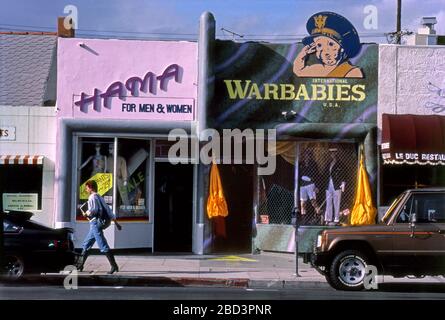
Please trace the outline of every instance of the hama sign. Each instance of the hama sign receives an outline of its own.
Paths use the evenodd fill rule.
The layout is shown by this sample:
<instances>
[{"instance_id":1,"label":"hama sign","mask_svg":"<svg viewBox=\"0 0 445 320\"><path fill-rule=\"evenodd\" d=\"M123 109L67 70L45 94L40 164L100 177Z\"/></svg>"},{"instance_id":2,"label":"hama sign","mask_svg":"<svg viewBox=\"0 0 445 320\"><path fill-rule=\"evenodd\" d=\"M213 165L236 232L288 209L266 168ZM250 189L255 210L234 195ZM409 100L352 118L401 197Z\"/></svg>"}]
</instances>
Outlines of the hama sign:
<instances>
[{"instance_id":1,"label":"hama sign","mask_svg":"<svg viewBox=\"0 0 445 320\"><path fill-rule=\"evenodd\" d=\"M170 64L159 76L149 70L142 78L135 76L128 78L125 82L117 81L110 84L103 94L100 89L94 88L92 96L83 91L74 104L80 108L74 110L75 116L79 117L88 116L89 108L101 113L106 117L118 115L119 119L139 119L147 118L161 120L163 119L168 120L173 115L181 114L185 115L186 120L193 120L194 107L194 103L193 99L182 99L162 98L146 97L140 96L141 93L156 95L159 82L159 89L168 93L169 81L180 82L180 73L182 69L178 64Z\"/></svg>"},{"instance_id":2,"label":"hama sign","mask_svg":"<svg viewBox=\"0 0 445 320\"><path fill-rule=\"evenodd\" d=\"M190 42L155 41L116 40L86 39L58 38L58 75L58 89L57 96L58 117L90 119L111 119L177 121L195 121L197 89L197 44Z\"/></svg>"},{"instance_id":3,"label":"hama sign","mask_svg":"<svg viewBox=\"0 0 445 320\"><path fill-rule=\"evenodd\" d=\"M87 112L88 104L92 103L94 110L99 110L103 106L107 108L111 108L111 102L113 97L117 96L117 98L123 101L129 94L132 96L138 96L139 92L147 92L147 90L152 94L156 94L157 84L159 79L160 89L164 91L168 91L168 81L173 77L175 82L179 82L179 73L180 67L176 64L172 64L165 69L162 75L158 76L151 71L147 72L143 78L133 76L126 80L125 83L118 81L114 82L110 85L108 87L104 93L100 94L101 91L97 88L94 89L93 95L89 96L86 93L82 92L79 100L75 102L75 105L79 107L82 112Z\"/></svg>"},{"instance_id":4,"label":"hama sign","mask_svg":"<svg viewBox=\"0 0 445 320\"><path fill-rule=\"evenodd\" d=\"M332 12L318 12L309 17L306 26L308 34L299 44L278 44L254 42L240 43L229 41L216 41L215 58L216 71L215 94L209 114L209 126L216 128L236 127L241 128L270 128L290 121L294 123L377 123L377 102L378 44L361 44L357 31L351 23L344 17Z\"/></svg>"}]
</instances>

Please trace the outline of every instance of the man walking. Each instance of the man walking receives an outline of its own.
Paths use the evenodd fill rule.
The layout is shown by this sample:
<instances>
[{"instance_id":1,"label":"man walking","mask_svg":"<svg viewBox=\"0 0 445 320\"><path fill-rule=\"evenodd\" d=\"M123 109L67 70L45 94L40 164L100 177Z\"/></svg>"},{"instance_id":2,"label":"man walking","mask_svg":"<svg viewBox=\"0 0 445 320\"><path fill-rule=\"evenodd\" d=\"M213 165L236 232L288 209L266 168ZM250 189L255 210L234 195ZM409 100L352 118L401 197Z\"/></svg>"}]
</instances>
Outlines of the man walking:
<instances>
[{"instance_id":1,"label":"man walking","mask_svg":"<svg viewBox=\"0 0 445 320\"><path fill-rule=\"evenodd\" d=\"M121 225L117 222L115 217L102 197L97 192L97 183L93 180L88 180L85 185L86 190L89 194L88 203L88 209L86 212L82 212L84 216L86 216L89 221L90 229L83 243L83 247L81 261L78 267L78 271L82 271L90 250L96 241L101 252L106 254L107 257L111 266L111 270L107 274L112 274L119 271L119 269L112 252L103 233L103 229L99 220L101 210L105 210L110 219L114 221L118 230L121 230Z\"/></svg>"}]
</instances>

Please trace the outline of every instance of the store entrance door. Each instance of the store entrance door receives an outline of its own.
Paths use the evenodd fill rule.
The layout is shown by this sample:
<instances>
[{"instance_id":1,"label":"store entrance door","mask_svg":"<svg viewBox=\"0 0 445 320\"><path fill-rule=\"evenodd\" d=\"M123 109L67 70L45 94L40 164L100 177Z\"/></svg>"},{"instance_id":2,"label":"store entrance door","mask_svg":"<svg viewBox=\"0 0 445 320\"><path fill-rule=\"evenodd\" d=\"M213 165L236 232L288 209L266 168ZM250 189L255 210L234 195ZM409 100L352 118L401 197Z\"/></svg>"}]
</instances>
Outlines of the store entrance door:
<instances>
[{"instance_id":1,"label":"store entrance door","mask_svg":"<svg viewBox=\"0 0 445 320\"><path fill-rule=\"evenodd\" d=\"M183 164L173 165L167 162L157 162L155 165L155 191L154 232L154 252L192 252L192 246L193 201L193 165Z\"/></svg>"},{"instance_id":2,"label":"store entrance door","mask_svg":"<svg viewBox=\"0 0 445 320\"><path fill-rule=\"evenodd\" d=\"M238 165L218 165L225 196L228 208L228 216L221 220L212 219L212 227L214 236L213 243L213 253L252 253L253 194L253 173L254 165L236 164ZM223 228L220 227L223 223Z\"/></svg>"}]
</instances>

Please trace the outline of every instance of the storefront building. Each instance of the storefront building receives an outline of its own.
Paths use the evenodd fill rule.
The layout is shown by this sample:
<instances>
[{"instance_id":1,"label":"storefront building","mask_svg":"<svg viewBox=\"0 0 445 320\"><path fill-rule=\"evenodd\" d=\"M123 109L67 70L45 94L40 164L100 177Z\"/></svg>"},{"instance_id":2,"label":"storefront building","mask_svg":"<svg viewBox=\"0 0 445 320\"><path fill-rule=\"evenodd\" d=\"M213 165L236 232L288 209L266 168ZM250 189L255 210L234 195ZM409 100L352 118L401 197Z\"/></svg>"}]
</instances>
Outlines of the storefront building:
<instances>
[{"instance_id":1,"label":"storefront building","mask_svg":"<svg viewBox=\"0 0 445 320\"><path fill-rule=\"evenodd\" d=\"M11 211L26 210L34 213L33 219L47 225L52 225L54 214L53 210L54 198L55 130L56 125L54 107L56 96L56 55L57 33L48 33L0 32L0 53L1 59L0 80L0 209Z\"/></svg>"},{"instance_id":2,"label":"storefront building","mask_svg":"<svg viewBox=\"0 0 445 320\"><path fill-rule=\"evenodd\" d=\"M212 128L224 136L224 130L276 130L277 144L268 146L268 153L276 155L276 170L270 175L258 175L259 164L250 162L244 158L241 164L233 164L233 159L216 158L229 210L222 229L217 220L206 216L204 209L202 217L205 222L205 252L253 252L265 250L295 252L295 217L301 226L310 226L317 232L326 225L347 224L354 200L360 153L362 149L376 205L377 195L377 152L376 141L377 117L378 45L361 43L354 27L342 16L328 12L319 12L308 18L307 25L308 35L302 43L288 44L256 42L239 42L215 40L214 32L215 21L210 13L203 14L201 28L208 31L201 34L200 42L204 45L205 59L200 62L200 83L207 83L204 93L199 96L201 108L199 129ZM315 186L315 202L306 196L298 197L302 188L307 186L312 182ZM333 184L343 184L334 187L336 196L327 192L333 171L340 173ZM206 200L210 166L203 166L204 194ZM322 52L332 50L333 46L335 50L325 57ZM332 157L336 157L335 170Z\"/></svg>"},{"instance_id":3,"label":"storefront building","mask_svg":"<svg viewBox=\"0 0 445 320\"><path fill-rule=\"evenodd\" d=\"M401 191L408 189L434 187L445 187L445 181L445 70L445 46L408 46L380 45L379 50L379 77L378 142L380 151L379 164L380 172L379 193L382 212Z\"/></svg>"},{"instance_id":4,"label":"storefront building","mask_svg":"<svg viewBox=\"0 0 445 320\"><path fill-rule=\"evenodd\" d=\"M354 200L360 155L362 149L376 207L381 215L396 195L408 188L445 186L445 120L443 46L402 46L361 43L355 29L344 17L332 13L320 12L309 17L306 24L308 35L302 42L294 44L222 41L215 38L215 20L209 12L202 15L199 42L109 40L62 38L48 50L43 80L38 103L7 103L11 98L1 100L0 170L7 181L19 172L35 178L29 190L6 184L13 189L2 190L2 203L15 200L19 193L29 194L22 200L33 204L36 219L49 225L74 227L76 247L80 246L89 227L80 210L87 198L83 186L88 179L96 180L102 194L124 227L120 232L112 228L106 230L107 238L113 248L146 248L160 252L216 253L220 252L295 251L295 218L304 232L315 233L331 224L348 225ZM240 139L244 152L240 158L233 154L216 157L228 210L227 217L216 219L209 216L206 207L209 195L211 165L200 163L199 155L189 154L183 164L172 165L167 156L173 141L167 141L172 129L182 129L189 139L200 137L199 151L209 142L203 131L214 128L223 138L227 129L231 135L237 128L242 133L276 129L277 144L265 144L268 153L276 156L274 173L267 175L259 174L260 162L245 158L249 139ZM317 47L328 44L329 39L339 40L337 67L325 73L329 58L317 53ZM328 194L334 153L342 185L339 194ZM55 61L57 61L57 109L42 106L54 104L56 91ZM314 184L315 201L306 193L310 182Z\"/></svg>"},{"instance_id":5,"label":"storefront building","mask_svg":"<svg viewBox=\"0 0 445 320\"><path fill-rule=\"evenodd\" d=\"M111 247L118 248L150 248L154 251L192 252L194 244L196 181L197 168L195 164L171 165L167 159L170 143L167 138L170 130L179 128L192 135L192 128L197 116L197 44L192 42L77 39L59 39L58 46L57 137L55 199L56 227L70 226L75 228L75 246L79 247L88 230L88 224L81 214L82 206L88 198L84 190L84 183L93 178L98 184L99 190L123 226L122 232L110 227L105 232Z\"/></svg>"}]
</instances>

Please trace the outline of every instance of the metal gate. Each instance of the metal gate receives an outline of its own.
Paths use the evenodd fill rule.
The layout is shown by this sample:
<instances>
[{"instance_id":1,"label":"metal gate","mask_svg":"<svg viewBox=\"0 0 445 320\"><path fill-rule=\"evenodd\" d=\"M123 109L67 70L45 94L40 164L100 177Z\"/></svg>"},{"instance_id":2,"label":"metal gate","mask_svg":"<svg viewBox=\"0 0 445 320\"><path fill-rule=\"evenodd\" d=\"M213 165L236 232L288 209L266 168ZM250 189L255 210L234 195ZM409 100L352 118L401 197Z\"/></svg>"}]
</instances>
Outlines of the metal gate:
<instances>
[{"instance_id":1,"label":"metal gate","mask_svg":"<svg viewBox=\"0 0 445 320\"><path fill-rule=\"evenodd\" d=\"M289 145L283 153L277 152L277 165L275 173L269 176L258 176L259 223L289 225L294 222L295 212L300 212L297 217L299 225L348 224L350 215L353 204L356 187L356 179L358 168L358 156L357 145L352 143L310 142L280 141L276 145L285 144ZM296 191L297 186L296 182L297 178L299 185L299 196ZM298 204L300 210L295 210ZM294 166L298 162L298 167Z\"/></svg>"}]
</instances>

